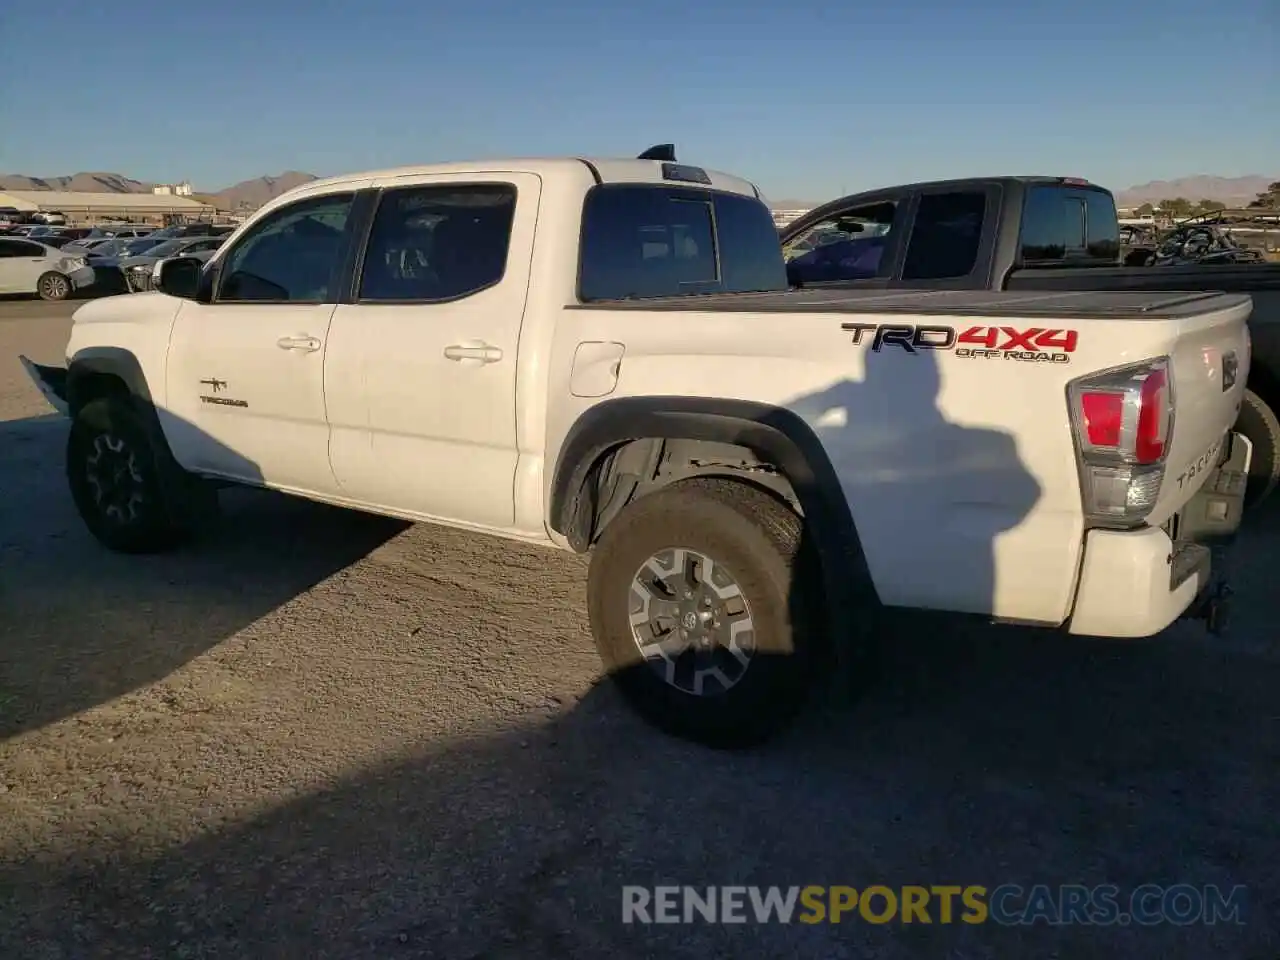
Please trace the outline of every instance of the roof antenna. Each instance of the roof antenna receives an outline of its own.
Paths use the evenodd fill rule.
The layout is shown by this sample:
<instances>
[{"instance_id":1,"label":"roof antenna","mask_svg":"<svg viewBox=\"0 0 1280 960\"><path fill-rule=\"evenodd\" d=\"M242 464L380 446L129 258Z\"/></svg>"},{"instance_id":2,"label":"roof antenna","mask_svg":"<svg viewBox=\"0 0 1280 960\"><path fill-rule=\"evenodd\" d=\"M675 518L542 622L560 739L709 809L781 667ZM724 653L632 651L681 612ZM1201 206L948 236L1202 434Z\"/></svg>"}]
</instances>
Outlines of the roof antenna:
<instances>
[{"instance_id":1,"label":"roof antenna","mask_svg":"<svg viewBox=\"0 0 1280 960\"><path fill-rule=\"evenodd\" d=\"M652 160L668 162L676 162L675 148L673 143L655 145L639 155L637 159L646 160Z\"/></svg>"}]
</instances>

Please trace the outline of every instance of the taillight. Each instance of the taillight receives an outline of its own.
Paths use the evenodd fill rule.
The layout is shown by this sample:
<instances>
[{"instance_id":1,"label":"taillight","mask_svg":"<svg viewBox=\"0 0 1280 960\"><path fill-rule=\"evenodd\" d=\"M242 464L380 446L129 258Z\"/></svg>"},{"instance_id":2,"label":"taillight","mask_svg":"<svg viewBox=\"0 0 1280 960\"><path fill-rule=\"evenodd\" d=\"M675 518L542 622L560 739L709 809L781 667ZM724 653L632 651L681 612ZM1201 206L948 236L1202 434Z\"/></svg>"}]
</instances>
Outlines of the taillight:
<instances>
[{"instance_id":1,"label":"taillight","mask_svg":"<svg viewBox=\"0 0 1280 960\"><path fill-rule=\"evenodd\" d=\"M1155 506L1164 478L1165 462L1173 426L1173 400L1167 358L1160 358L1075 380L1068 387L1071 418L1077 443L1086 515L1093 522L1132 524L1140 522Z\"/></svg>"}]
</instances>

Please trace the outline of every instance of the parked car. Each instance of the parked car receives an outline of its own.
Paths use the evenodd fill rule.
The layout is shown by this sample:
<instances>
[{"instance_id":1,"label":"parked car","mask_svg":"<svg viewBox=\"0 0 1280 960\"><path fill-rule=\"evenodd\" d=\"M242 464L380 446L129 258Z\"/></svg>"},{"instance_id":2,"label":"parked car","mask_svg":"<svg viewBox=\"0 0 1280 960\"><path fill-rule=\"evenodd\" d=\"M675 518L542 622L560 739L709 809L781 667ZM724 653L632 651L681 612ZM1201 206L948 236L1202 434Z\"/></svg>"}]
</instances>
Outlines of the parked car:
<instances>
[{"instance_id":1,"label":"parked car","mask_svg":"<svg viewBox=\"0 0 1280 960\"><path fill-rule=\"evenodd\" d=\"M202 221L200 222L172 225L157 230L154 235L167 239L174 239L190 237L222 236L234 232L235 226Z\"/></svg>"},{"instance_id":2,"label":"parked car","mask_svg":"<svg viewBox=\"0 0 1280 960\"><path fill-rule=\"evenodd\" d=\"M1248 371L1248 296L1211 294L791 291L771 214L750 181L678 162L668 147L632 159L546 159L447 164L327 179L292 190L265 205L206 264L183 256L162 261L158 294L96 300L76 310L62 368L21 361L50 402L71 417L65 475L85 526L109 549L133 553L165 550L197 533L214 511L218 483L266 487L363 510L591 553L586 597L591 629L608 674L638 712L666 730L717 746L757 742L795 715L830 651L846 666L888 606L929 608L1111 637L1151 636L1216 593L1209 540L1235 531L1250 446L1231 432Z\"/></svg>"},{"instance_id":3,"label":"parked car","mask_svg":"<svg viewBox=\"0 0 1280 960\"><path fill-rule=\"evenodd\" d=\"M1120 266L1120 230L1113 195L1104 188L1075 177L987 177L892 186L837 199L814 209L788 226L781 235L791 281L801 286L841 289L1160 291L1221 291L1248 294L1254 306L1249 321L1252 343L1252 363L1237 427L1253 444L1247 499L1251 506L1261 503L1280 483L1280 334L1280 264L1260 262L1212 263L1193 259L1162 266ZM834 223L852 227L845 240L816 252L799 252L799 244L812 233L829 230ZM887 237L867 242L852 225L871 220L887 225ZM963 343L967 350L981 345Z\"/></svg>"},{"instance_id":4,"label":"parked car","mask_svg":"<svg viewBox=\"0 0 1280 960\"><path fill-rule=\"evenodd\" d=\"M44 245L64 250L73 241L73 237L63 234L48 234L28 238L35 240Z\"/></svg>"},{"instance_id":5,"label":"parked car","mask_svg":"<svg viewBox=\"0 0 1280 960\"><path fill-rule=\"evenodd\" d=\"M83 239L127 239L150 235L155 232L154 228L127 224L100 224L92 228Z\"/></svg>"},{"instance_id":6,"label":"parked car","mask_svg":"<svg viewBox=\"0 0 1280 960\"><path fill-rule=\"evenodd\" d=\"M226 236L189 236L175 239L164 240L147 248L140 254L122 257L115 265L122 275L123 286L130 292L142 292L152 289L154 276L158 274L158 266L166 258L180 256L212 255L225 241Z\"/></svg>"},{"instance_id":7,"label":"parked car","mask_svg":"<svg viewBox=\"0 0 1280 960\"><path fill-rule=\"evenodd\" d=\"M122 258L140 254L161 241L154 240L149 235L140 237L116 237L90 250L87 254L88 263L95 267L116 267Z\"/></svg>"},{"instance_id":8,"label":"parked car","mask_svg":"<svg viewBox=\"0 0 1280 960\"><path fill-rule=\"evenodd\" d=\"M94 272L82 258L66 254L55 247L31 239L12 237L0 237L0 294L38 294L42 299L54 301L64 300L74 292L91 286L94 281Z\"/></svg>"},{"instance_id":9,"label":"parked car","mask_svg":"<svg viewBox=\"0 0 1280 960\"><path fill-rule=\"evenodd\" d=\"M115 238L105 237L94 237L86 236L67 244L64 249L82 256L98 248L104 244L111 242Z\"/></svg>"}]
</instances>

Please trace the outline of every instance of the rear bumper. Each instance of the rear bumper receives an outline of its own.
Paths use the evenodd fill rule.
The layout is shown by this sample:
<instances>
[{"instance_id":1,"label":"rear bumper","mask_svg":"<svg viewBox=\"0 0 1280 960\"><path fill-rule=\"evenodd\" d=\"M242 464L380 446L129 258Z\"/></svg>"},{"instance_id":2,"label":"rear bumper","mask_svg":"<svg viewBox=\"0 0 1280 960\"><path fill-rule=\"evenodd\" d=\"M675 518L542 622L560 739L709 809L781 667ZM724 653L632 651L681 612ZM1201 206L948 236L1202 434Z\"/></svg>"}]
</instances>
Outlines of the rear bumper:
<instances>
[{"instance_id":1,"label":"rear bumper","mask_svg":"<svg viewBox=\"0 0 1280 960\"><path fill-rule=\"evenodd\" d=\"M1214 577L1212 546L1228 543L1238 529L1243 508L1244 485L1253 448L1245 437L1232 432L1223 461L1179 515L1163 528L1146 528L1134 531L1091 530L1087 533L1080 576L1068 632L1078 635L1123 638L1147 637L1160 632L1190 610L1200 610L1202 601L1220 588Z\"/></svg>"},{"instance_id":2,"label":"rear bumper","mask_svg":"<svg viewBox=\"0 0 1280 960\"><path fill-rule=\"evenodd\" d=\"M94 285L96 277L94 269L89 266L83 266L74 270L67 274L69 280L73 288L78 291Z\"/></svg>"}]
</instances>

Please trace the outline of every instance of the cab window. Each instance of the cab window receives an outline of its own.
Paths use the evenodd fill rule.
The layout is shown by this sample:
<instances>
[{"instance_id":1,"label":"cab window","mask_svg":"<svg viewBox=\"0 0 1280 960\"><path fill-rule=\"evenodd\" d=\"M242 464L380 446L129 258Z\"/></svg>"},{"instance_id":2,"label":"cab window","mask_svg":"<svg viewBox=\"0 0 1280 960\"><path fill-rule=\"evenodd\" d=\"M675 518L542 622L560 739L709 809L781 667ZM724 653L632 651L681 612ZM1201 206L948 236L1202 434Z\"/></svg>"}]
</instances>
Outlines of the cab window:
<instances>
[{"instance_id":1,"label":"cab window","mask_svg":"<svg viewBox=\"0 0 1280 960\"><path fill-rule=\"evenodd\" d=\"M885 201L849 210L814 225L797 236L783 248L788 274L793 283L803 284L876 279L887 266L886 251L897 210L897 202Z\"/></svg>"},{"instance_id":2,"label":"cab window","mask_svg":"<svg viewBox=\"0 0 1280 960\"><path fill-rule=\"evenodd\" d=\"M347 224L354 193L344 193L300 200L271 214L249 230L223 260L215 302L325 303L330 301L346 245Z\"/></svg>"}]
</instances>

